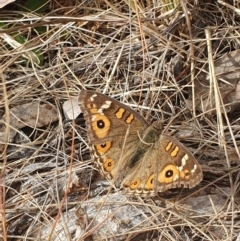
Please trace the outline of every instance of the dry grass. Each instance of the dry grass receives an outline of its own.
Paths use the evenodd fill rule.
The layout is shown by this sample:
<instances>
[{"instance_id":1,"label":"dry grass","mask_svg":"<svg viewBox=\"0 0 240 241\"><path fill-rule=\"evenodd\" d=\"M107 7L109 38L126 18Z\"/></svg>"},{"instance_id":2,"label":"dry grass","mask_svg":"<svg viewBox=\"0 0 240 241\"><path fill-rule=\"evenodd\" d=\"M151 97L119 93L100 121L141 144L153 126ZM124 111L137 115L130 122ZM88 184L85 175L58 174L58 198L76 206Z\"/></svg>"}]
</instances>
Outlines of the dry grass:
<instances>
[{"instance_id":1,"label":"dry grass","mask_svg":"<svg viewBox=\"0 0 240 241\"><path fill-rule=\"evenodd\" d=\"M1 10L0 23L6 25L0 32L1 90L1 115L5 114L4 126L1 131L6 149L2 148L0 197L1 225L0 240L83 240L230 240L240 240L239 187L239 169L240 123L238 75L229 78L216 70L217 60L229 53L239 49L240 8L236 0L236 6L221 2L197 1L180 2L177 7L164 5L164 1L74 1L74 5L69 1L67 6L60 5L52 5L52 11L45 15L39 15L32 13ZM158 197L146 199L128 197L121 192L107 192L110 184L98 179L99 175L90 161L86 135L82 115L74 122L64 117L62 109L63 103L73 97L77 97L79 91L84 88L98 91L114 97L141 113L150 122L160 119L168 128L167 132L179 130L176 135L194 154L202 166L204 173L204 179L199 186L192 190L173 190L162 194ZM23 127L11 140L6 141L11 130L11 108L37 101L50 103L56 108L58 120L43 127ZM22 35L27 41L21 45L13 39L17 35ZM238 73L240 61L235 62L229 73ZM227 57L224 63L234 62L235 58ZM40 58L44 58L42 66Z\"/></svg>"}]
</instances>

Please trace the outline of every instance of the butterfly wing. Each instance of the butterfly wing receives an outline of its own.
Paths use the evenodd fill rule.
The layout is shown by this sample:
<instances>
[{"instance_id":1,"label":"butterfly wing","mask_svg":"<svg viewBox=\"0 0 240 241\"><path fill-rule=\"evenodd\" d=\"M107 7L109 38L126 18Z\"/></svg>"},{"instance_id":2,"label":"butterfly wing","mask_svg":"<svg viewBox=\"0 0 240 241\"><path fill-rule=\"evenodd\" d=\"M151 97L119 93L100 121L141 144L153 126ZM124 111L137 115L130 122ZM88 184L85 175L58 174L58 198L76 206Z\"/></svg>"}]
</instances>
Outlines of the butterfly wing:
<instances>
[{"instance_id":1,"label":"butterfly wing","mask_svg":"<svg viewBox=\"0 0 240 241\"><path fill-rule=\"evenodd\" d=\"M161 192L166 190L170 188L182 187L191 188L197 185L202 179L202 171L200 166L198 162L187 148L173 137L168 135L162 134L158 143L156 144L159 146L158 151L158 156L161 156L161 158L158 158L156 162L156 171L154 183L156 183L156 190Z\"/></svg>"},{"instance_id":2,"label":"butterfly wing","mask_svg":"<svg viewBox=\"0 0 240 241\"><path fill-rule=\"evenodd\" d=\"M198 163L189 150L174 138L164 134L158 136L150 126L145 132L143 139L149 141L143 143L140 149L145 150L140 158L131 169L128 176L126 176L122 183L122 187L127 187L130 192L138 194L147 194L154 195L158 192L162 192L171 188L182 187L186 187L191 188L198 184L202 179L202 173L201 168ZM150 140L154 141L151 144Z\"/></svg>"},{"instance_id":3,"label":"butterfly wing","mask_svg":"<svg viewBox=\"0 0 240 241\"><path fill-rule=\"evenodd\" d=\"M87 131L91 147L92 156L97 163L103 174L110 178L121 179L121 176L125 175L125 172L119 172L128 165L128 158L123 159L122 156L127 152L131 157L131 152L134 152L135 148L134 147L139 140L138 135L144 131L148 125L146 121L136 112L119 102L102 94L92 91L84 91L86 90L80 92L79 97L79 101L80 107L84 114L87 126Z\"/></svg>"}]
</instances>

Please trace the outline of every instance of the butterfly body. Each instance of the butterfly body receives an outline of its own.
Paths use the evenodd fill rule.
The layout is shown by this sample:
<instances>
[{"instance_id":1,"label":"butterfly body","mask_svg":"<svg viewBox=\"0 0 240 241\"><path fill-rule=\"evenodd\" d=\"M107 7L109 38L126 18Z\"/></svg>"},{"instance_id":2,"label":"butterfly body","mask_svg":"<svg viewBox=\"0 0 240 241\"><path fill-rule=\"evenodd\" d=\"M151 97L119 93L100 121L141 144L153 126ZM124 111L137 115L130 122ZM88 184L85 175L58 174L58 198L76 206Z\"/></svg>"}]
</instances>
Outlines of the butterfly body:
<instances>
[{"instance_id":1,"label":"butterfly body","mask_svg":"<svg viewBox=\"0 0 240 241\"><path fill-rule=\"evenodd\" d=\"M92 156L98 167L107 178L113 181L116 186L126 189L132 193L143 195L148 194L153 195L158 192L162 192L168 189L182 186L191 188L198 184L202 179L202 171L197 161L186 147L185 147L173 137L161 133L161 130L156 129L154 124L150 126L147 121L135 111L121 103L111 98L97 92L84 90L79 93L79 101L80 107L85 116L87 127L87 131L89 139Z\"/></svg>"}]
</instances>

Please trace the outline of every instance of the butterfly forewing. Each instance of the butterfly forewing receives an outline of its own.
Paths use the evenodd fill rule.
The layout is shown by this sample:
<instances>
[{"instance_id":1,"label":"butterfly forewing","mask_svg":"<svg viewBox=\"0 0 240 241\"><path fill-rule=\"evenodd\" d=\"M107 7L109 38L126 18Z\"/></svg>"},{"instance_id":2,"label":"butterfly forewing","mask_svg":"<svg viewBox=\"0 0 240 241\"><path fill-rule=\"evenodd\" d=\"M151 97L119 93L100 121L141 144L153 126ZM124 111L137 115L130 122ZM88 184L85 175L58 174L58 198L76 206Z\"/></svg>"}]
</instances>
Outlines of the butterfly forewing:
<instances>
[{"instance_id":1,"label":"butterfly forewing","mask_svg":"<svg viewBox=\"0 0 240 241\"><path fill-rule=\"evenodd\" d=\"M142 132L147 128L148 124L139 114L128 107L111 98L96 92L90 91L80 91L79 100L80 107L84 114L87 126L87 131L92 151L92 156L105 175L112 178L118 179L126 173L119 171L126 167L128 158L122 159L123 152L125 156L129 156L131 152L134 152L134 147L139 140L137 134Z\"/></svg>"},{"instance_id":2,"label":"butterfly forewing","mask_svg":"<svg viewBox=\"0 0 240 241\"><path fill-rule=\"evenodd\" d=\"M170 188L181 187L181 186L191 188L198 184L202 179L202 173L201 168L197 161L187 148L178 141L173 137L163 134L162 134L159 141L158 146L159 154L160 158L159 161L161 164L156 164L156 171L157 169L155 181L158 191L164 191Z\"/></svg>"}]
</instances>

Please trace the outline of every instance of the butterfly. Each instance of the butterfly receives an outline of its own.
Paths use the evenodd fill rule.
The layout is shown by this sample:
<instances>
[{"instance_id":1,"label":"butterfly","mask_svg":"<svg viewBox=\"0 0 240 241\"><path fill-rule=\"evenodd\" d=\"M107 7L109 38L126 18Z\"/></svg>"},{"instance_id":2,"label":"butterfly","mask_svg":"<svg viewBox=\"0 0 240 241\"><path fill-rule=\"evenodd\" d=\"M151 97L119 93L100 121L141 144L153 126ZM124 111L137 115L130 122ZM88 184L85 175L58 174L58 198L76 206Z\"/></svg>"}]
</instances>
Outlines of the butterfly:
<instances>
[{"instance_id":1,"label":"butterfly","mask_svg":"<svg viewBox=\"0 0 240 241\"><path fill-rule=\"evenodd\" d=\"M201 168L198 162L187 148L172 136L162 133L162 131L157 129L154 124L150 125L141 115L127 106L112 98L94 91L82 90L80 92L78 101L86 121L88 138L90 143L91 155L101 172L117 186L137 195L156 195L157 192L162 192L171 188L182 187L186 187L191 188L195 186L202 180L203 176Z\"/></svg>"}]
</instances>

